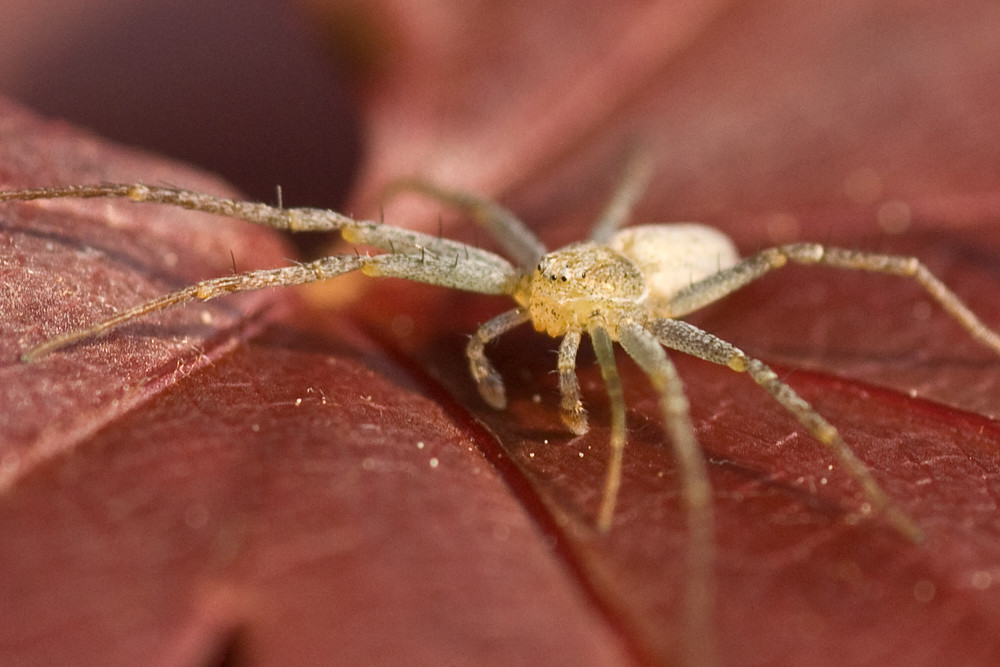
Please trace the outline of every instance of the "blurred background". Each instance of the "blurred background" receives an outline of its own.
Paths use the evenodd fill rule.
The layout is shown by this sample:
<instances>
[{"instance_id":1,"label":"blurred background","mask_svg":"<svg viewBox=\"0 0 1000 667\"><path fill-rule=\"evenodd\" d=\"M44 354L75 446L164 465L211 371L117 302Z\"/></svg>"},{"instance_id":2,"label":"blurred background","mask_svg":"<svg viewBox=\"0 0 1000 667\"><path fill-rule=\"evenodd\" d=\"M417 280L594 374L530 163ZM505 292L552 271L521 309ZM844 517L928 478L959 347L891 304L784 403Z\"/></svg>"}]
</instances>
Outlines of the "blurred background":
<instances>
[{"instance_id":1,"label":"blurred background","mask_svg":"<svg viewBox=\"0 0 1000 667\"><path fill-rule=\"evenodd\" d=\"M274 201L280 184L285 204L335 207L342 204L354 177L361 147L356 103L336 58L300 5L272 0L243 0L237 4L220 0L4 0L0 25L0 92L46 115L66 119L106 137L187 161L222 175L255 200Z\"/></svg>"}]
</instances>

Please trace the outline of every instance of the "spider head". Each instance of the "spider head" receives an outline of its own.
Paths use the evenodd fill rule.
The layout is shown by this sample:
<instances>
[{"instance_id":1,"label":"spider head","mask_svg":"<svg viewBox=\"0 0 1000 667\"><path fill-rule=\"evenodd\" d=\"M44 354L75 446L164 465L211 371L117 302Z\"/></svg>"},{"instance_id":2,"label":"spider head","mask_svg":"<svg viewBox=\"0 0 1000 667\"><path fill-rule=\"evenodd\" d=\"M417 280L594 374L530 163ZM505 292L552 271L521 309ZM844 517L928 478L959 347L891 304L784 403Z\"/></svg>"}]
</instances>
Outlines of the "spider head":
<instances>
[{"instance_id":1,"label":"spider head","mask_svg":"<svg viewBox=\"0 0 1000 667\"><path fill-rule=\"evenodd\" d=\"M634 317L641 313L642 303L647 294L646 284L638 268L626 257L606 246L585 242L570 245L543 256L532 273L525 276L515 298L530 311L532 323L536 330L557 338L572 330L586 330L593 315L601 315L612 332L618 321L624 317Z\"/></svg>"}]
</instances>

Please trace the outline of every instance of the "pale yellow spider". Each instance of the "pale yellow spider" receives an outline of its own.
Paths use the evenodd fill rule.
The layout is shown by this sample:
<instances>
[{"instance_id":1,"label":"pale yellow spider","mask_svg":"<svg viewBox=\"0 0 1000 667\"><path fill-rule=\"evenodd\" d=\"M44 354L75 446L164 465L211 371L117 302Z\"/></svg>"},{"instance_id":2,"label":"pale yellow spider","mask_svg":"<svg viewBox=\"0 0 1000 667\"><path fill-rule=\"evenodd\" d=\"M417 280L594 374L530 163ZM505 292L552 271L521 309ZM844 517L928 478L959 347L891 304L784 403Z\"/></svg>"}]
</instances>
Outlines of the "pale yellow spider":
<instances>
[{"instance_id":1,"label":"pale yellow spider","mask_svg":"<svg viewBox=\"0 0 1000 667\"><path fill-rule=\"evenodd\" d=\"M590 336L609 396L611 409L611 452L596 522L601 532L611 528L622 472L622 455L626 439L625 406L612 346L616 340L646 373L658 393L664 421L681 469L682 489L695 548L689 556L705 565L709 559L713 521L705 462L696 441L681 381L664 347L747 373L801 422L811 435L834 453L874 506L904 535L917 542L923 535L918 526L891 500L833 427L766 365L719 338L679 319L791 261L907 276L915 280L974 337L1000 355L1000 339L916 259L798 243L767 249L741 260L732 242L718 230L694 223L658 224L621 228L649 178L647 164L634 160L588 239L551 252L511 212L490 201L416 181L397 184L466 210L495 237L514 264L491 252L461 243L371 221L358 221L330 210L302 208L287 209L176 189L137 184L75 185L0 192L0 201L58 198L126 197L134 201L160 203L227 216L287 231L337 231L350 243L381 248L387 253L336 255L301 264L210 279L134 307L87 328L54 337L24 352L23 361L36 361L48 353L151 313L193 299L209 300L227 293L325 280L357 269L370 276L391 276L469 291L510 296L517 306L481 325L466 346L470 369L482 397L491 406L501 410L506 404L503 380L484 354L484 344L528 321L538 330L561 339L558 362L562 420L573 433L582 434L589 428L574 367L582 334Z\"/></svg>"}]
</instances>

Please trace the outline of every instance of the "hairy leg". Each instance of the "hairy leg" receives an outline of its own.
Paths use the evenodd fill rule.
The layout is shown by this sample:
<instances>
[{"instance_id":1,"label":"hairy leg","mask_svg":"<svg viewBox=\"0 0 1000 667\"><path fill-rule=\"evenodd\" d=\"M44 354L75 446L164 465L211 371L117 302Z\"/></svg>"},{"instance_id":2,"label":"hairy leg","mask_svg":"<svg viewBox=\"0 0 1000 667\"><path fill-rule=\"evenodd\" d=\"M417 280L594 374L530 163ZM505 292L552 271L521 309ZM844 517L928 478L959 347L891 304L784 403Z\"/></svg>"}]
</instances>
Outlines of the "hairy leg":
<instances>
[{"instance_id":1,"label":"hairy leg","mask_svg":"<svg viewBox=\"0 0 1000 667\"><path fill-rule=\"evenodd\" d=\"M733 345L683 321L662 318L651 323L650 328L662 344L669 348L746 373L799 421L814 438L835 454L849 474L861 487L871 504L887 518L902 535L915 542L923 540L923 532L909 516L905 514L877 483L864 463L860 461L835 428L789 386L781 381L773 370L760 361L750 357Z\"/></svg>"},{"instance_id":2,"label":"hairy leg","mask_svg":"<svg viewBox=\"0 0 1000 667\"><path fill-rule=\"evenodd\" d=\"M790 244L761 251L731 267L696 283L674 295L665 306L671 317L679 317L694 311L735 291L775 269L785 266L789 261L801 264L827 266L907 277L915 281L973 337L1000 355L1000 336L981 322L977 316L915 257L889 255L826 247L818 244Z\"/></svg>"},{"instance_id":3,"label":"hairy leg","mask_svg":"<svg viewBox=\"0 0 1000 667\"><path fill-rule=\"evenodd\" d=\"M582 404L579 382L576 373L576 358L581 338L581 333L576 331L570 331L564 337L560 346L557 366L559 374L559 383L561 398L561 416L564 423L571 432L577 435L585 434L588 429L587 414Z\"/></svg>"},{"instance_id":4,"label":"hairy leg","mask_svg":"<svg viewBox=\"0 0 1000 667\"><path fill-rule=\"evenodd\" d=\"M519 266L524 269L533 268L537 261L547 251L543 243L509 210L490 200L466 192L448 189L417 179L401 179L391 184L385 193L388 198L401 191L412 191L453 206L470 214L476 222L487 230L515 262Z\"/></svg>"},{"instance_id":5,"label":"hairy leg","mask_svg":"<svg viewBox=\"0 0 1000 667\"><path fill-rule=\"evenodd\" d=\"M128 309L89 327L73 331L54 337L24 352L21 356L22 361L29 362L37 361L46 354L84 339L100 335L114 328L149 314L178 305L193 299L205 301L234 292L255 290L274 286L295 285L334 277L360 268L364 260L362 256L334 256L308 263L267 270L254 271L202 281Z\"/></svg>"},{"instance_id":6,"label":"hairy leg","mask_svg":"<svg viewBox=\"0 0 1000 667\"><path fill-rule=\"evenodd\" d=\"M400 277L421 282L460 289L495 294L506 294L507 285L513 278L513 268L509 266L509 273L492 274L482 271L482 267L465 262L437 261L422 255L381 254L372 256L362 255L336 255L306 263L266 270L253 271L206 280L146 302L93 325L52 338L22 354L22 361L36 361L46 354L80 340L101 334L123 324L152 313L195 299L206 301L230 293L282 286L289 286L329 279L350 271L360 269L369 275Z\"/></svg>"},{"instance_id":7,"label":"hairy leg","mask_svg":"<svg viewBox=\"0 0 1000 667\"><path fill-rule=\"evenodd\" d=\"M352 219L332 211L320 209L286 209L260 203L239 201L195 191L133 183L114 183L109 184L59 186L0 191L0 201L52 199L59 198L125 198L134 202L157 203L234 218L277 229L292 231L338 231L346 225L357 224Z\"/></svg>"},{"instance_id":8,"label":"hairy leg","mask_svg":"<svg viewBox=\"0 0 1000 667\"><path fill-rule=\"evenodd\" d=\"M609 398L611 417L610 453L601 503L598 513L597 524L599 530L604 532L609 531L621 482L622 468L622 455L625 444L626 432L624 395L615 360L612 340L603 322L596 319L591 322L589 332Z\"/></svg>"},{"instance_id":9,"label":"hairy leg","mask_svg":"<svg viewBox=\"0 0 1000 667\"><path fill-rule=\"evenodd\" d=\"M653 163L648 154L642 151L633 151L629 156L618 184L608 203L592 229L589 239L600 244L607 244L614 233L626 223L639 199L645 191L652 177Z\"/></svg>"},{"instance_id":10,"label":"hairy leg","mask_svg":"<svg viewBox=\"0 0 1000 667\"><path fill-rule=\"evenodd\" d=\"M494 409L504 409L506 405L505 390L502 377L485 355L484 345L510 330L529 321L529 312L519 308L507 311L487 321L478 328L467 344L466 353L470 366L470 372L484 401Z\"/></svg>"},{"instance_id":11,"label":"hairy leg","mask_svg":"<svg viewBox=\"0 0 1000 667\"><path fill-rule=\"evenodd\" d=\"M276 229L293 232L339 232L347 242L374 246L395 254L419 254L439 259L447 257L478 267L482 270L494 273L514 270L506 260L490 252L454 241L372 221L358 221L331 210L308 208L281 208L260 203L240 201L193 191L134 183L47 187L5 191L0 191L0 201L52 199L57 198L125 198L134 202L162 204L241 220Z\"/></svg>"},{"instance_id":12,"label":"hairy leg","mask_svg":"<svg viewBox=\"0 0 1000 667\"><path fill-rule=\"evenodd\" d=\"M715 541L711 489L704 458L697 441L690 418L688 402L678 373L655 335L638 324L632 322L621 325L617 331L620 344L648 376L659 395L664 427L669 434L680 469L690 540L687 552L687 579L685 587L686 648L690 664L714 664L714 631L713 614L715 595L714 585Z\"/></svg>"}]
</instances>

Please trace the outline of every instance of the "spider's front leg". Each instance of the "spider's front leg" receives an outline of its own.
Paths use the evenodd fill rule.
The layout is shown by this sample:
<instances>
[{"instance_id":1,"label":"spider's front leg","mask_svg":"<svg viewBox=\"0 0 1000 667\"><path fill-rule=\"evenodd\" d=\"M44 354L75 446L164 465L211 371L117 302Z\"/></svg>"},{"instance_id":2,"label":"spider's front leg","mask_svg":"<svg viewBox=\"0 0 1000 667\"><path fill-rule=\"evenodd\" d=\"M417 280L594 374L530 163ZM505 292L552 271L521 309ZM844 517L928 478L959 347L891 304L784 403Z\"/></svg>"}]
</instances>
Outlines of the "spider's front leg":
<instances>
[{"instance_id":1,"label":"spider's front leg","mask_svg":"<svg viewBox=\"0 0 1000 667\"><path fill-rule=\"evenodd\" d=\"M561 418L569 430L576 435L584 435L588 430L587 413L582 404L580 386L575 370L576 366L576 357L581 339L581 333L577 331L571 331L566 333L560 346L557 367L559 374L559 383L561 398Z\"/></svg>"},{"instance_id":2,"label":"spider's front leg","mask_svg":"<svg viewBox=\"0 0 1000 667\"><path fill-rule=\"evenodd\" d=\"M196 299L205 301L235 292L256 290L276 286L291 286L335 277L360 268L368 258L357 255L343 255L323 258L312 262L273 269L252 271L203 281L138 305L88 327L68 332L50 339L24 352L21 356L23 362L36 362L47 354L85 339L98 336L127 323L147 315Z\"/></svg>"},{"instance_id":3,"label":"spider's front leg","mask_svg":"<svg viewBox=\"0 0 1000 667\"><path fill-rule=\"evenodd\" d=\"M281 286L289 286L329 279L359 269L368 275L402 278L424 283L489 294L509 294L517 278L514 269L501 258L472 254L467 257L452 257L434 252L422 252L418 254L336 255L306 263L266 270L259 270L207 280L136 306L91 326L58 336L26 351L21 357L24 362L36 361L46 354L86 338L94 337L138 318L195 299L206 301L231 293ZM436 247L455 250L455 243L428 237L398 229L401 238L425 240ZM380 226L374 226L375 232L385 234Z\"/></svg>"},{"instance_id":4,"label":"spider's front leg","mask_svg":"<svg viewBox=\"0 0 1000 667\"><path fill-rule=\"evenodd\" d=\"M504 384L500 374L486 356L484 346L501 335L529 321L529 314L525 309L517 308L505 312L487 321L478 328L467 344L466 353L470 366L470 372L484 401L493 408L500 410L505 408L507 403Z\"/></svg>"},{"instance_id":5,"label":"spider's front leg","mask_svg":"<svg viewBox=\"0 0 1000 667\"><path fill-rule=\"evenodd\" d=\"M0 191L0 201L27 201L62 198L78 199L101 198L124 198L137 203L161 204L238 219L267 227L294 232L313 231L335 231L358 224L352 219L336 212L322 209L304 208L285 209L261 203L240 201L195 191L135 183L109 183L103 184L42 187Z\"/></svg>"},{"instance_id":6,"label":"spider's front leg","mask_svg":"<svg viewBox=\"0 0 1000 667\"><path fill-rule=\"evenodd\" d=\"M384 198L389 198L400 192L408 191L420 194L466 212L481 226L487 230L521 269L531 268L546 251L545 246L527 226L510 211L491 200L464 191L447 189L417 178L397 180L388 186L384 194Z\"/></svg>"}]
</instances>

